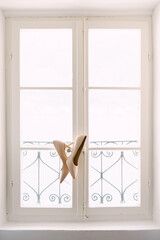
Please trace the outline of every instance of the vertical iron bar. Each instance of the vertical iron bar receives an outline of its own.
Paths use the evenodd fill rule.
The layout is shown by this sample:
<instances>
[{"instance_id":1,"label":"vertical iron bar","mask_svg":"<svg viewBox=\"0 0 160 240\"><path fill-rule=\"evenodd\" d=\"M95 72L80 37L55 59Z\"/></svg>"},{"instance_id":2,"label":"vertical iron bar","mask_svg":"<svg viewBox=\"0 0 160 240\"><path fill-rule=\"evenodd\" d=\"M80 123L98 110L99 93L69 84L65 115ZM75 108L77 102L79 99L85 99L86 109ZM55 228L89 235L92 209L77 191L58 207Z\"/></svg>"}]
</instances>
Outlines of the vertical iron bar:
<instances>
[{"instance_id":1,"label":"vertical iron bar","mask_svg":"<svg viewBox=\"0 0 160 240\"><path fill-rule=\"evenodd\" d=\"M38 199L38 203L40 203L40 152L38 152L38 195L37 193Z\"/></svg>"},{"instance_id":2,"label":"vertical iron bar","mask_svg":"<svg viewBox=\"0 0 160 240\"><path fill-rule=\"evenodd\" d=\"M124 200L123 193L123 150L121 153L121 202L125 201Z\"/></svg>"},{"instance_id":3,"label":"vertical iron bar","mask_svg":"<svg viewBox=\"0 0 160 240\"><path fill-rule=\"evenodd\" d=\"M102 151L101 154L101 203L103 203L103 174L102 176L103 172L103 168L102 155Z\"/></svg>"},{"instance_id":4,"label":"vertical iron bar","mask_svg":"<svg viewBox=\"0 0 160 240\"><path fill-rule=\"evenodd\" d=\"M61 204L61 192L60 181L59 184L59 204ZM61 167L60 164L61 166L61 161L59 157L59 178L60 176Z\"/></svg>"}]
</instances>

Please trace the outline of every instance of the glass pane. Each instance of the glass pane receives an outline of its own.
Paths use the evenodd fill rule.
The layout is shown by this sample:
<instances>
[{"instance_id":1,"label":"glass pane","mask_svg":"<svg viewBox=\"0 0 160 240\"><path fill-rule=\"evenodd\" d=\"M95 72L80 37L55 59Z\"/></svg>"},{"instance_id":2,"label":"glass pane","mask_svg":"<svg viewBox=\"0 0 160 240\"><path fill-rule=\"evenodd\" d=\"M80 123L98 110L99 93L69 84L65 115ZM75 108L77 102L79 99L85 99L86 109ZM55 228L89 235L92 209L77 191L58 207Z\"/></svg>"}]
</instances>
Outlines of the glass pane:
<instances>
[{"instance_id":1,"label":"glass pane","mask_svg":"<svg viewBox=\"0 0 160 240\"><path fill-rule=\"evenodd\" d=\"M140 86L141 70L141 33L140 29L90 29L89 32L89 86L121 86L136 87Z\"/></svg>"},{"instance_id":2,"label":"glass pane","mask_svg":"<svg viewBox=\"0 0 160 240\"><path fill-rule=\"evenodd\" d=\"M24 151L24 149L21 153L21 207L64 207L69 208L67 207L72 207L72 179L69 173L65 180L60 185L60 179L61 161L56 151L38 151L30 150Z\"/></svg>"},{"instance_id":3,"label":"glass pane","mask_svg":"<svg viewBox=\"0 0 160 240\"><path fill-rule=\"evenodd\" d=\"M53 146L52 142L57 139L63 141L68 142L72 141L72 90L21 90L20 121L20 133L21 133L20 137L22 146L36 146L36 144L43 145L51 144Z\"/></svg>"},{"instance_id":4,"label":"glass pane","mask_svg":"<svg viewBox=\"0 0 160 240\"><path fill-rule=\"evenodd\" d=\"M121 207L140 206L140 152L136 150L128 151L130 150L118 151L111 150L106 151L92 150L89 154L89 207Z\"/></svg>"},{"instance_id":5,"label":"glass pane","mask_svg":"<svg viewBox=\"0 0 160 240\"><path fill-rule=\"evenodd\" d=\"M31 87L61 87L59 86L67 87L72 86L72 29L21 29L20 32L20 85L24 87L26 86Z\"/></svg>"},{"instance_id":6,"label":"glass pane","mask_svg":"<svg viewBox=\"0 0 160 240\"><path fill-rule=\"evenodd\" d=\"M90 90L89 93L89 137L90 147L107 147L126 146L131 147L140 145L140 94L139 90Z\"/></svg>"}]
</instances>

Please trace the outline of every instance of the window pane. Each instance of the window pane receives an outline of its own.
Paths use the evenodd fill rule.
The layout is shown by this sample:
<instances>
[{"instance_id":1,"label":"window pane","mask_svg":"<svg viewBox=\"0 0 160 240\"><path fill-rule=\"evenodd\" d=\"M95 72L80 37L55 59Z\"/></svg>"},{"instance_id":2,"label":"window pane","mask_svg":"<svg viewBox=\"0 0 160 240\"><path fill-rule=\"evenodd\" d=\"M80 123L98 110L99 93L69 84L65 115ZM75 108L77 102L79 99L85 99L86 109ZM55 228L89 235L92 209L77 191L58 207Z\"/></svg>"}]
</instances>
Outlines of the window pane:
<instances>
[{"instance_id":1,"label":"window pane","mask_svg":"<svg viewBox=\"0 0 160 240\"><path fill-rule=\"evenodd\" d=\"M72 86L72 29L21 29L20 32L20 85L24 87L24 86L33 87L57 87L63 86L67 87Z\"/></svg>"},{"instance_id":2,"label":"window pane","mask_svg":"<svg viewBox=\"0 0 160 240\"><path fill-rule=\"evenodd\" d=\"M136 87L140 86L141 70L141 33L140 29L90 29L89 32L89 86L121 86Z\"/></svg>"},{"instance_id":3,"label":"window pane","mask_svg":"<svg viewBox=\"0 0 160 240\"><path fill-rule=\"evenodd\" d=\"M62 207L72 207L72 179L69 173L65 180L60 185L60 179L61 161L56 151L38 151L30 150L24 151L24 149L21 153L21 207L57 207L55 208Z\"/></svg>"},{"instance_id":4,"label":"window pane","mask_svg":"<svg viewBox=\"0 0 160 240\"><path fill-rule=\"evenodd\" d=\"M120 151L116 150L117 151L111 150L102 151L96 150L92 150L89 154L89 207L119 207L140 206L140 152L136 150L129 151L129 150Z\"/></svg>"},{"instance_id":5,"label":"window pane","mask_svg":"<svg viewBox=\"0 0 160 240\"><path fill-rule=\"evenodd\" d=\"M90 90L89 93L89 137L90 147L95 147L99 146L108 147L124 146L131 147L140 145L140 94L139 90Z\"/></svg>"},{"instance_id":6,"label":"window pane","mask_svg":"<svg viewBox=\"0 0 160 240\"><path fill-rule=\"evenodd\" d=\"M20 137L22 146L26 146L28 143L30 147L33 141L44 142L51 142L56 139L63 141L72 141L72 90L21 90L20 121L20 131L21 135Z\"/></svg>"}]
</instances>

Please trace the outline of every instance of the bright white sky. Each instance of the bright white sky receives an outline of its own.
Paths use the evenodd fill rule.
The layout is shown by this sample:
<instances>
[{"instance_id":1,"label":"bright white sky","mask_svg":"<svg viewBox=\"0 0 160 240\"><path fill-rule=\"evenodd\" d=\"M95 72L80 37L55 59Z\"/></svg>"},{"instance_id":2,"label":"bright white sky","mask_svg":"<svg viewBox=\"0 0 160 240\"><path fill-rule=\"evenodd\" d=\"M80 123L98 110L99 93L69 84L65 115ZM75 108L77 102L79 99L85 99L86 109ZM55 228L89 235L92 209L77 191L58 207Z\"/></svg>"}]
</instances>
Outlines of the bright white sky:
<instances>
[{"instance_id":1,"label":"bright white sky","mask_svg":"<svg viewBox=\"0 0 160 240\"><path fill-rule=\"evenodd\" d=\"M21 86L26 87L72 87L72 31L68 29L57 30L53 29L49 30L45 29L43 30L33 29L31 30L21 30L20 47L20 72ZM141 65L141 34L139 29L127 30L112 29L106 30L89 30L89 86L100 87L140 87ZM71 90L21 90L21 141L51 141L55 139L66 141L72 141L72 95ZM139 90L92 90L89 94L89 141L95 141L140 140L140 99Z\"/></svg>"}]
</instances>

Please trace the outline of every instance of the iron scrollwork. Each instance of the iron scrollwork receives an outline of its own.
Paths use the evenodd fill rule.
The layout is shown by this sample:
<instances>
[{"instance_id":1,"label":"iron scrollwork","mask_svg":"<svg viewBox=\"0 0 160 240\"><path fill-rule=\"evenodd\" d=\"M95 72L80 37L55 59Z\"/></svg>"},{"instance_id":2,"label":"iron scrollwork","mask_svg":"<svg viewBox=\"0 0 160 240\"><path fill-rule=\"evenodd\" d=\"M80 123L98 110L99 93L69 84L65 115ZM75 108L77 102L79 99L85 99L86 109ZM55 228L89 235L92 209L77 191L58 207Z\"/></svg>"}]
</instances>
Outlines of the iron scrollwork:
<instances>
[{"instance_id":1,"label":"iron scrollwork","mask_svg":"<svg viewBox=\"0 0 160 240\"><path fill-rule=\"evenodd\" d=\"M36 187L33 186L24 179L23 182L30 190L30 191L36 195L37 203L38 204L40 204L42 195L47 191L47 189L52 188L53 193L51 195L50 193L49 199L52 204L57 198L58 200L58 204L67 203L71 201L71 196L68 194L61 191L61 186L59 182L60 177L61 165L61 161L56 151L54 150L50 151L49 152L49 156L56 159L57 162L58 160L58 170L56 166L55 168L51 167L48 163L46 163L45 159L42 159L41 152L39 151L37 151L37 156L35 160L23 169L24 172L31 169L33 167L35 168L37 172L34 174L37 174L37 183ZM42 170L44 166L45 167L48 169L49 169L57 175L47 186L42 188L41 184L43 180L41 176L41 168ZM25 202L30 200L31 198L31 196L27 193L23 193L23 197L22 198ZM58 193L54 193L54 184L58 184ZM24 158L27 157L27 150L24 150L22 153L22 157ZM28 143L33 145L32 146L34 145L34 142L30 142ZM68 183L65 179L65 183L70 185L70 183ZM50 144L50 142L48 142L44 144ZM39 143L39 145L41 145L41 143ZM38 144L38 143L37 141L36 144Z\"/></svg>"},{"instance_id":2,"label":"iron scrollwork","mask_svg":"<svg viewBox=\"0 0 160 240\"><path fill-rule=\"evenodd\" d=\"M92 201L96 201L101 204L102 204L106 203L103 201L110 202L114 199L111 193L106 193L107 188L106 190L104 187L104 183L106 183L115 191L119 194L120 198L120 204L125 203L125 197L126 193L132 186L138 182L138 178L130 182L126 186L124 183L125 176L124 167L124 163L128 166L137 171L138 171L138 168L128 161L125 156L125 151L121 151L119 157L106 168L104 166L104 161L106 161L114 155L114 151L98 150L93 150L89 153L92 159L96 159L100 161L100 162L97 168L91 165L91 169L93 169L93 171L98 173L98 175L94 182L90 185L91 189L94 185L99 184L98 186L99 192L92 193L91 196ZM107 174L114 166L118 166L119 167L120 179L120 187L118 187L111 181L107 179ZM96 146L102 146L102 147L110 143L117 145L117 144L123 146L124 144L127 145L131 143L137 141L126 141L122 142L118 141L118 142L109 141L105 142L104 140L103 142L97 141L99 142L92 142L92 144L95 143ZM138 201L138 193L136 193L132 196L134 201ZM132 150L134 151L131 151L136 158L139 154L138 151Z\"/></svg>"},{"instance_id":3,"label":"iron scrollwork","mask_svg":"<svg viewBox=\"0 0 160 240\"><path fill-rule=\"evenodd\" d=\"M105 169L104 166L104 161L114 158L114 151L102 150L98 150L98 147L104 147L107 145L112 144L120 146L126 146L133 143L136 143L136 141L98 141L96 142L90 142L96 146L97 146L97 150L91 150L91 157L94 159L100 160L100 164L98 168L91 166L94 171L98 173L98 178L90 185L90 189L91 188L98 183L100 183L100 191L91 194L91 198L93 202L98 202L103 205L106 202L112 202L114 197L111 193L107 192L104 188L104 182L106 183L119 194L120 198L120 203L125 203L125 198L126 192L139 180L136 179L128 184L128 185L124 187L124 177L123 167L124 163L136 170L138 170L137 167L132 164L126 159L125 155L125 151L120 151L120 156ZM53 151L49 151L49 156L56 159L58 162L58 169L52 167L43 160L40 151L37 151L37 156L35 160L22 170L25 171L36 165L37 176L38 174L37 185L37 189L24 180L24 184L36 195L37 203L41 204L41 197L49 188L53 188L53 193L48 196L50 202L52 203L56 202L59 204L67 203L71 201L71 196L67 193L62 193L61 189L61 185L59 183L61 167L61 162L56 151L52 150ZM53 171L56 175L55 179L44 188L42 190L40 186L41 182L41 170L44 166ZM115 166L119 164L120 162L120 169L119 169L121 177L120 182L121 187L120 188L107 179L107 173ZM28 142L24 142L24 145L31 146L49 146L53 143L49 142L34 142L30 141ZM22 198L25 203L31 199L31 194L24 192ZM133 194L133 200L138 201L139 194L137 192ZM27 157L28 150L24 150L22 153L23 158ZM138 156L139 152L135 150L131 151L136 158ZM54 184L58 184L58 193L54 191ZM70 184L66 180L65 181L66 184ZM68 154L70 153L65 153Z\"/></svg>"}]
</instances>

